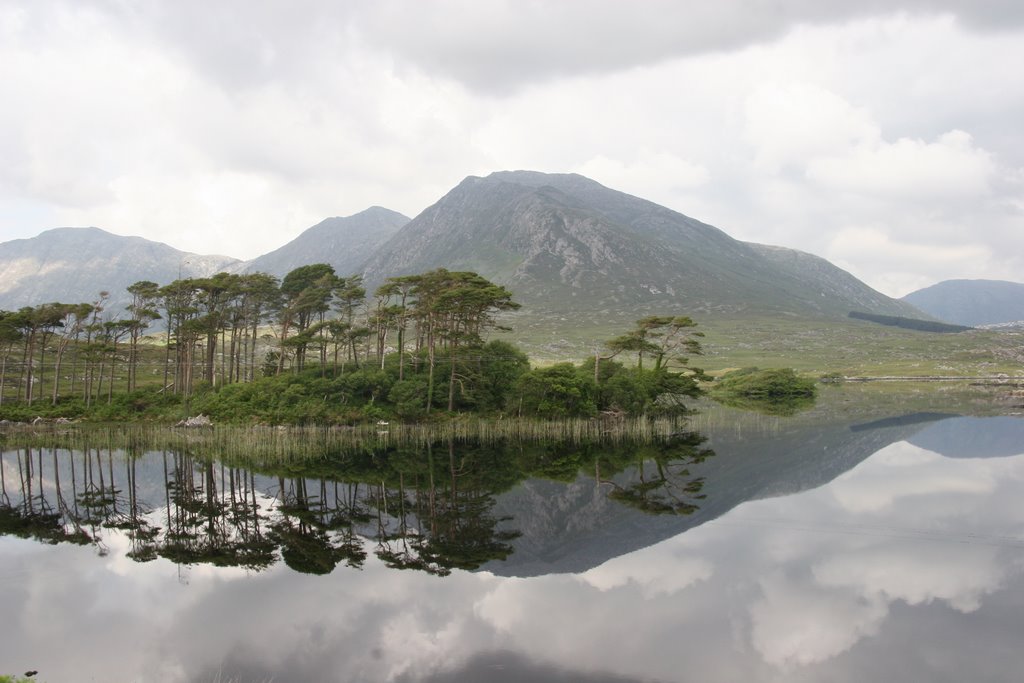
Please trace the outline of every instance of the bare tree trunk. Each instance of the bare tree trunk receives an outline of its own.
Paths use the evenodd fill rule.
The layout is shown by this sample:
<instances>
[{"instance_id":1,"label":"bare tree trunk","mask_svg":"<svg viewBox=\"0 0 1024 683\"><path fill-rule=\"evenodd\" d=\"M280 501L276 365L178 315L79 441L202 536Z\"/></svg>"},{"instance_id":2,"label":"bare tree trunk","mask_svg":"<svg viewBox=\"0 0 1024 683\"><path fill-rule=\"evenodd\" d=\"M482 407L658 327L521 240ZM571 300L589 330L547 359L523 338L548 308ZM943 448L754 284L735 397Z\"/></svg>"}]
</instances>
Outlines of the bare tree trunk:
<instances>
[{"instance_id":1,"label":"bare tree trunk","mask_svg":"<svg viewBox=\"0 0 1024 683\"><path fill-rule=\"evenodd\" d=\"M112 396L115 377L114 378L116 363L117 346L115 341L111 357L109 380L108 385L108 405L112 404Z\"/></svg>"}]
</instances>

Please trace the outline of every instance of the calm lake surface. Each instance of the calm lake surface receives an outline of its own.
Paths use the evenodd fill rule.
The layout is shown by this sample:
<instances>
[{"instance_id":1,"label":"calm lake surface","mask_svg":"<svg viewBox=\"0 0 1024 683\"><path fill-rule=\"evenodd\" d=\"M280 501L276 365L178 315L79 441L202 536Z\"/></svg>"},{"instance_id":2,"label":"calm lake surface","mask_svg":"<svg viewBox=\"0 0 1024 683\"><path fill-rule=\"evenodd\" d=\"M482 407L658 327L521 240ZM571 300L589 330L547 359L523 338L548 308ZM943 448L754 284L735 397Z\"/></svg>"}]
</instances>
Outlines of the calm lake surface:
<instances>
[{"instance_id":1,"label":"calm lake surface","mask_svg":"<svg viewBox=\"0 0 1024 683\"><path fill-rule=\"evenodd\" d=\"M166 449L98 443L80 448L24 447L14 432L3 439L0 526L0 674L38 670L41 681L545 681L603 683L642 681L1019 681L1024 665L1024 421L1009 403L933 399L928 405L831 389L817 406L789 418L713 408L691 420L688 432L671 439L619 445L443 442L421 447L376 447L256 467L208 459L197 449Z\"/></svg>"}]
</instances>

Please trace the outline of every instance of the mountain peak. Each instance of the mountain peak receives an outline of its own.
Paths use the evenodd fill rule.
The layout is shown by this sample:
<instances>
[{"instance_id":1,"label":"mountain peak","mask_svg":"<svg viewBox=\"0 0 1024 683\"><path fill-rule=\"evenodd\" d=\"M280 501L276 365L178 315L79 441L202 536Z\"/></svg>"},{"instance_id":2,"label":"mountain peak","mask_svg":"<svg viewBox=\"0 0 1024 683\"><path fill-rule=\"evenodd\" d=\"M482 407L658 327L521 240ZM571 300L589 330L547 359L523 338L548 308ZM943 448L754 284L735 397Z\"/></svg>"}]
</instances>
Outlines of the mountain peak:
<instances>
[{"instance_id":1,"label":"mountain peak","mask_svg":"<svg viewBox=\"0 0 1024 683\"><path fill-rule=\"evenodd\" d=\"M906 295L903 300L946 322L974 327L984 325L996 325L1024 320L1024 283L996 280L976 279L955 279L943 281Z\"/></svg>"},{"instance_id":2,"label":"mountain peak","mask_svg":"<svg viewBox=\"0 0 1024 683\"><path fill-rule=\"evenodd\" d=\"M575 173L550 173L522 169L516 170L494 171L484 178L533 186L552 185L560 182L585 183L595 185L601 185L595 181Z\"/></svg>"},{"instance_id":3,"label":"mountain peak","mask_svg":"<svg viewBox=\"0 0 1024 683\"><path fill-rule=\"evenodd\" d=\"M351 216L328 218L309 228L285 245L240 266L239 270L246 272L265 272L282 277L299 266L323 262L329 263L339 275L347 276L359 272L372 253L411 219L402 214L380 206L372 206Z\"/></svg>"},{"instance_id":4,"label":"mountain peak","mask_svg":"<svg viewBox=\"0 0 1024 683\"><path fill-rule=\"evenodd\" d=\"M852 308L907 315L914 309L885 297L824 260L800 257L800 262L815 265L813 276L803 276L784 252L771 254L733 239L719 229L649 201L608 188L579 174L553 174L521 170L496 172L484 177L470 176L401 229L367 264L366 281L372 286L391 276L427 271L439 267L474 271L511 289L527 307L548 312L627 312L677 310L693 314L724 313L752 310L845 317Z\"/></svg>"},{"instance_id":5,"label":"mountain peak","mask_svg":"<svg viewBox=\"0 0 1024 683\"><path fill-rule=\"evenodd\" d=\"M126 287L140 280L151 280L164 284L180 277L206 276L230 267L238 261L228 257L199 255L181 251L165 244L138 237L123 237L95 227L81 228L64 227L48 230L33 238L0 243L0 308L16 308L51 301L74 303L92 300L100 290L111 292L111 306L117 308L127 301Z\"/></svg>"},{"instance_id":6,"label":"mountain peak","mask_svg":"<svg viewBox=\"0 0 1024 683\"><path fill-rule=\"evenodd\" d=\"M328 262L340 276L364 272L368 291L389 277L443 268L473 271L512 290L517 300L538 315L561 321L555 324L606 324L613 319L630 320L648 313L730 316L750 314L845 318L851 310L919 318L913 306L887 298L823 259L794 250L741 243L719 229L655 203L608 187L578 174L515 170L468 177L413 219L376 205L350 216L327 218L276 250L245 264L225 258L194 256L148 240L119 237L96 228L54 229L39 237L0 244L0 306L36 304L46 300L87 298L93 290L119 291L140 278L164 283L221 269L283 275L304 264Z\"/></svg>"}]
</instances>

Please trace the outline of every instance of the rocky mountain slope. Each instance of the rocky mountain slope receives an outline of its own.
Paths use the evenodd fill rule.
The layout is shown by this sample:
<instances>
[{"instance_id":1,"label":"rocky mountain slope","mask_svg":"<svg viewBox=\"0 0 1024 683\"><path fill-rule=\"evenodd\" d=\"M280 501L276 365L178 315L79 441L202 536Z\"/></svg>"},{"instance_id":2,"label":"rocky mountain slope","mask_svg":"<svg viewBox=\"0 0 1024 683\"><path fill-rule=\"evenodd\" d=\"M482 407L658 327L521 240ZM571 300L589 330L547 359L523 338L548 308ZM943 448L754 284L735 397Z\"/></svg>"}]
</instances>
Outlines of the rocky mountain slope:
<instances>
[{"instance_id":1,"label":"rocky mountain slope","mask_svg":"<svg viewBox=\"0 0 1024 683\"><path fill-rule=\"evenodd\" d=\"M109 308L120 310L130 298L125 289L139 280L150 280L164 285L180 277L202 277L230 268L240 262L230 257L201 255L180 251L167 245L137 237L123 237L92 227L88 228L59 228L46 231L36 237L0 243L0 308L10 310L25 306L57 301L72 303L96 301L101 290L110 293Z\"/></svg>"},{"instance_id":2,"label":"rocky mountain slope","mask_svg":"<svg viewBox=\"0 0 1024 683\"><path fill-rule=\"evenodd\" d=\"M643 199L613 190L581 176L518 171L493 173L485 178L469 177L401 229L366 265L366 279L372 286L391 276L441 268L473 270L510 288L526 307L547 312L683 310L693 315L758 313L840 317L855 309L915 317L921 313L908 304L885 297L824 260L792 250L741 243L716 228Z\"/></svg>"},{"instance_id":3,"label":"rocky mountain slope","mask_svg":"<svg viewBox=\"0 0 1024 683\"><path fill-rule=\"evenodd\" d=\"M1006 281L957 279L944 281L906 295L902 300L915 306L935 317L950 323L969 326L994 325L1024 321L1024 284Z\"/></svg>"},{"instance_id":4,"label":"rocky mountain slope","mask_svg":"<svg viewBox=\"0 0 1024 683\"><path fill-rule=\"evenodd\" d=\"M192 255L146 239L118 237L94 228L50 230L36 238L0 243L0 309L46 302L92 300L100 290L111 291L115 303L129 284L144 278L165 285L180 276L203 276L223 269L232 272L263 271L282 276L299 265L327 261L342 275L364 271L369 292L389 276L422 272L441 267L473 271L510 288L532 321L546 338L559 325L623 323L647 313L684 313L698 317L752 315L844 319L851 310L910 317L923 317L911 304L887 298L823 259L794 250L739 242L719 229L656 204L609 188L579 175L514 171L467 178L413 220L378 206L349 217L327 219L275 251L245 263L227 257Z\"/></svg>"},{"instance_id":5,"label":"rocky mountain slope","mask_svg":"<svg viewBox=\"0 0 1024 683\"><path fill-rule=\"evenodd\" d=\"M265 272L281 277L297 267L320 262L328 262L338 275L347 276L358 272L374 252L410 220L407 216L381 207L372 207L352 216L329 218L310 228L280 248L240 265L239 272Z\"/></svg>"}]
</instances>

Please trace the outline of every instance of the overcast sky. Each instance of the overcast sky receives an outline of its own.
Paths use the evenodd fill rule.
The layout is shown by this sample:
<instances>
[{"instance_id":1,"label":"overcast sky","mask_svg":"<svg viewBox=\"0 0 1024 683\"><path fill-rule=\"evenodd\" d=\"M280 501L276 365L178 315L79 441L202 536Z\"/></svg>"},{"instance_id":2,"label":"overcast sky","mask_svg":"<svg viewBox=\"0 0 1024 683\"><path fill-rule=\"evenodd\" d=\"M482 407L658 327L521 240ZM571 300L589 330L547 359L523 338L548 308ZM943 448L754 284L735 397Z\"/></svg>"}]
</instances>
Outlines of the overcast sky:
<instances>
[{"instance_id":1,"label":"overcast sky","mask_svg":"<svg viewBox=\"0 0 1024 683\"><path fill-rule=\"evenodd\" d=\"M382 205L414 217L466 176L515 169L579 173L720 227L735 238L802 249L827 258L893 297L950 278L1024 279L1024 4L1017 0L653 0L632 2L595 0L403 0L278 2L246 0L0 1L0 240L33 236L50 227L93 225L122 235L139 235L190 251L250 258L280 246L321 219Z\"/></svg>"}]
</instances>

